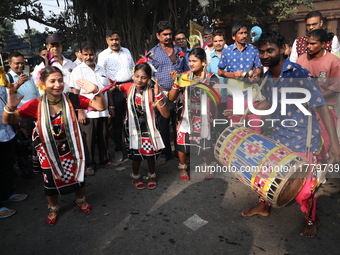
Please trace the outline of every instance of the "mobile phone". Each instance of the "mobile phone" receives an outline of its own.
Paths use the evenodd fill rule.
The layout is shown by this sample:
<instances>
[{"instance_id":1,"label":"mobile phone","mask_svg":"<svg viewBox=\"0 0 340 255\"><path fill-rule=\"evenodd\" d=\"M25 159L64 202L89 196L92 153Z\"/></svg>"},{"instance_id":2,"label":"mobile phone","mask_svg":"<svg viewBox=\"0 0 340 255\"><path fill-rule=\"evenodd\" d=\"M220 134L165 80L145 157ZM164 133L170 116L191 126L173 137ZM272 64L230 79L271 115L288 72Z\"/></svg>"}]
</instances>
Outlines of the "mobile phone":
<instances>
[{"instance_id":1,"label":"mobile phone","mask_svg":"<svg viewBox=\"0 0 340 255\"><path fill-rule=\"evenodd\" d=\"M23 73L29 76L30 74L30 66L29 65L25 65L24 68Z\"/></svg>"}]
</instances>

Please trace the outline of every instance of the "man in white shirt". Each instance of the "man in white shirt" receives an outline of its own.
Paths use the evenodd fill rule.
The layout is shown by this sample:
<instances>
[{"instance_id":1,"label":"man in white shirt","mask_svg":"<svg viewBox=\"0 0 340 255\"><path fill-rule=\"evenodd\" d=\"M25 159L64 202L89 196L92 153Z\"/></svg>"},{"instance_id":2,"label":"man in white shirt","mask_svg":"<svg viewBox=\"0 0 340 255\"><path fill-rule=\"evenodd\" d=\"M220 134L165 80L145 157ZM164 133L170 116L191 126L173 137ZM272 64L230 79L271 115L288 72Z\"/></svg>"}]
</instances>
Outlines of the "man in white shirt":
<instances>
[{"instance_id":1,"label":"man in white shirt","mask_svg":"<svg viewBox=\"0 0 340 255\"><path fill-rule=\"evenodd\" d=\"M58 34L50 34L49 36L48 34L46 41L47 45L47 49L51 55L51 59L48 59L48 64L52 66L58 67L62 72L64 76L64 93L70 92L69 85L70 79L70 75L75 66L75 64L70 60L66 58L61 54L62 52L62 46L61 39ZM41 64L37 66L32 74L33 77L35 81L37 76L39 72L39 71L45 67L45 63L41 63Z\"/></svg>"},{"instance_id":2,"label":"man in white shirt","mask_svg":"<svg viewBox=\"0 0 340 255\"><path fill-rule=\"evenodd\" d=\"M104 68L106 72L106 76L112 80L116 80L118 85L124 83L132 81L132 70L135 65L130 52L127 48L121 47L121 36L118 30L108 30L106 36L106 41L108 45L108 48L98 54L98 64ZM112 94L112 101L109 95L109 112L111 116L112 130L110 133L115 143L115 158L117 164L123 161L123 139L122 135L124 118L126 110L126 98L124 93L115 90Z\"/></svg>"},{"instance_id":3,"label":"man in white shirt","mask_svg":"<svg viewBox=\"0 0 340 255\"><path fill-rule=\"evenodd\" d=\"M20 103L17 108L19 108L25 103L35 98L39 97L39 92L32 78L26 74L23 73L25 62L24 56L20 52L15 52L9 55L9 62L10 70L7 74L7 78L10 83L18 83L19 87L17 96L19 97L24 96ZM17 162L20 169L23 177L28 178L33 178L35 175L32 169L32 165L28 159L30 154L31 142L31 135L34 128L34 118L29 118L20 122L20 125L16 128L19 128L17 134Z\"/></svg>"},{"instance_id":4,"label":"man in white shirt","mask_svg":"<svg viewBox=\"0 0 340 255\"><path fill-rule=\"evenodd\" d=\"M81 48L78 46L77 45L74 49L74 53L76 57L76 58L73 62L75 65L76 66L80 65L82 62L82 55Z\"/></svg>"},{"instance_id":5,"label":"man in white shirt","mask_svg":"<svg viewBox=\"0 0 340 255\"><path fill-rule=\"evenodd\" d=\"M99 163L100 167L106 167L113 166L109 155L108 144L108 110L100 111L91 111L78 109L78 121L79 121L83 139L85 152L86 175L89 176L94 175L96 167L95 156L95 145L98 144L99 158ZM108 85L108 79L103 68L95 63L96 55L96 51L94 46L91 42L86 42L81 45L81 50L83 62L72 71L70 79L70 87L73 93L82 95L91 99L95 97L94 93L88 94L83 94L84 90L77 86L76 81L78 80L85 79L97 85L99 89L101 89Z\"/></svg>"},{"instance_id":6,"label":"man in white shirt","mask_svg":"<svg viewBox=\"0 0 340 255\"><path fill-rule=\"evenodd\" d=\"M305 18L306 28L307 32L310 32L316 29L318 29L322 28L323 22L322 18L322 14L318 11L312 11L307 14ZM294 41L290 57L290 61L292 62L296 62L299 56L307 52L307 36L302 36ZM334 35L332 40L326 44L325 49L332 53L339 52L340 48L339 43L339 41L336 35Z\"/></svg>"},{"instance_id":7,"label":"man in white shirt","mask_svg":"<svg viewBox=\"0 0 340 255\"><path fill-rule=\"evenodd\" d=\"M10 83L18 83L20 87L19 86L18 93L18 97L23 96L25 97L21 100L21 101L18 107L20 107L25 103L35 98L39 97L39 93L35 83L31 77L24 73L23 72L24 68L26 61L25 63L24 55L18 52L13 52L15 53L10 54L8 59L10 68L10 70L7 74L7 78Z\"/></svg>"}]
</instances>

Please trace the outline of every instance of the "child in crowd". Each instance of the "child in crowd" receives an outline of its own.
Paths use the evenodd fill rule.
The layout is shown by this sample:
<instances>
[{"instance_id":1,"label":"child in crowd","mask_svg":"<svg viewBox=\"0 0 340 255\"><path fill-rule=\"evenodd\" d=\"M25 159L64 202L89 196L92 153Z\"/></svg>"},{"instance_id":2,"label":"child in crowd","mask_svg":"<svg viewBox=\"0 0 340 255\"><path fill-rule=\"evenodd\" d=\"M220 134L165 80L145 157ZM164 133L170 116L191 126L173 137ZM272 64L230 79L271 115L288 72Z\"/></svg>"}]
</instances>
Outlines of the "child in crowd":
<instances>
[{"instance_id":1,"label":"child in crowd","mask_svg":"<svg viewBox=\"0 0 340 255\"><path fill-rule=\"evenodd\" d=\"M168 108L163 100L163 95L159 91L157 79L153 87L151 85L152 69L148 63L143 62L136 65L134 69L133 83L125 83L114 87L127 94L127 117L125 121L126 141L128 155L132 162L133 173L129 174L132 178L132 183L136 189L145 189L145 185L140 179L139 169L142 160L147 160L149 169L148 176L148 180L147 189L156 189L156 184L155 163L157 158L164 146L162 139L158 130L156 127L156 117L155 110L158 110L164 118L169 118L169 112Z\"/></svg>"}]
</instances>

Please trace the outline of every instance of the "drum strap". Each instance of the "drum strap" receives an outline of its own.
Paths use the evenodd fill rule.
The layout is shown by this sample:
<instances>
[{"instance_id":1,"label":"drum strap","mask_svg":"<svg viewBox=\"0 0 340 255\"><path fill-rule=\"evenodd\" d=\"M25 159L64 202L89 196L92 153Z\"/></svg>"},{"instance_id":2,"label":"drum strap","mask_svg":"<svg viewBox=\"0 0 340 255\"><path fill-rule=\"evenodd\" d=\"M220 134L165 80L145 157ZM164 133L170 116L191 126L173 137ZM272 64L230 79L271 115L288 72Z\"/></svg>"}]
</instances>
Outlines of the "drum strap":
<instances>
[{"instance_id":1,"label":"drum strap","mask_svg":"<svg viewBox=\"0 0 340 255\"><path fill-rule=\"evenodd\" d=\"M308 116L307 136L306 143L307 154L307 158L308 162L311 162L310 155L311 146L312 134L312 114ZM315 206L313 202L313 198L316 190L314 185L316 184L315 182L311 190L311 195L308 202L308 212L306 215L306 219L308 222L312 222L312 214L313 206ZM312 173L310 178L313 178L313 174Z\"/></svg>"},{"instance_id":2,"label":"drum strap","mask_svg":"<svg viewBox=\"0 0 340 255\"><path fill-rule=\"evenodd\" d=\"M308 116L308 121L307 132L306 145L307 157L309 163L311 159L310 158L311 143L312 137L312 112L311 115Z\"/></svg>"},{"instance_id":3,"label":"drum strap","mask_svg":"<svg viewBox=\"0 0 340 255\"><path fill-rule=\"evenodd\" d=\"M263 80L258 90L257 91L255 96L253 96L253 102L254 100L254 99L258 98L260 94L262 89L266 83L268 78L268 75L266 75ZM248 106L245 111L245 112L240 121L241 122L243 122L245 119L249 111L249 106Z\"/></svg>"}]
</instances>

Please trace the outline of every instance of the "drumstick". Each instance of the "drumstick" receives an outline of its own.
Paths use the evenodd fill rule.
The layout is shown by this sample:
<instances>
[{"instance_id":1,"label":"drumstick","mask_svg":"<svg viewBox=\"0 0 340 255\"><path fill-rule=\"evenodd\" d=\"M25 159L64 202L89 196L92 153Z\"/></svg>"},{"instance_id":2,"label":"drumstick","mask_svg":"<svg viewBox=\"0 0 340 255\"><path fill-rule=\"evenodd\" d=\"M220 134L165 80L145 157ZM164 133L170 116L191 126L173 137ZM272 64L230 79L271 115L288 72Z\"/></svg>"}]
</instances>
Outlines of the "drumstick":
<instances>
[{"instance_id":1,"label":"drumstick","mask_svg":"<svg viewBox=\"0 0 340 255\"><path fill-rule=\"evenodd\" d=\"M255 97L252 98L257 98L261 92L262 89L266 83L266 82L268 78L268 74L263 80L257 92L256 93ZM245 111L244 115L242 117L240 122L243 122L245 119L249 111L249 106L248 106Z\"/></svg>"}]
</instances>

